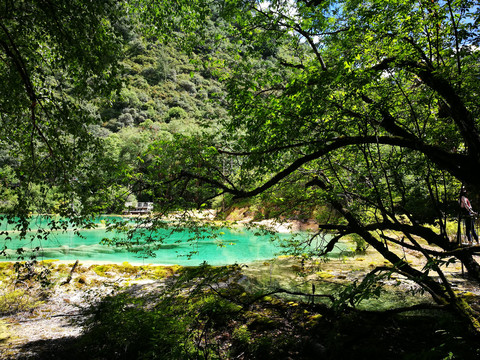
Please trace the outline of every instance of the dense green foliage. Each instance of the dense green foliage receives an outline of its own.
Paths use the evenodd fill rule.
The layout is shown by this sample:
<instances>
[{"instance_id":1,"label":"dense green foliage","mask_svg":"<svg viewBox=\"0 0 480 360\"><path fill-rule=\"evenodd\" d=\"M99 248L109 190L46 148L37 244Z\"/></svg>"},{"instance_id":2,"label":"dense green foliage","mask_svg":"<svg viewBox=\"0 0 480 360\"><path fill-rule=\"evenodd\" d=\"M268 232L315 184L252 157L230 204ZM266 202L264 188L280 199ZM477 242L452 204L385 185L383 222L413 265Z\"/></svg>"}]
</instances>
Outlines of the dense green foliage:
<instances>
[{"instance_id":1,"label":"dense green foliage","mask_svg":"<svg viewBox=\"0 0 480 360\"><path fill-rule=\"evenodd\" d=\"M3 3L0 18L0 78L3 85L0 93L1 135L2 146L1 150L2 208L19 215L34 210L42 210L56 203L59 212L68 212L68 205L73 181L82 173L88 177L91 171L85 165L90 153L96 153L98 144L95 138L90 135L89 126L96 121L89 111L90 101L101 96L107 99L111 90L118 85L119 65L118 61L121 56L121 40L115 25L118 21L122 6L113 1L100 1L93 3L78 1L45 2L41 1L13 1ZM52 186L57 191L51 196L45 195Z\"/></svg>"},{"instance_id":2,"label":"dense green foliage","mask_svg":"<svg viewBox=\"0 0 480 360\"><path fill-rule=\"evenodd\" d=\"M318 237L324 240L312 255L319 256L331 250L340 239L349 236L377 250L390 264L373 269L371 277L396 272L415 282L439 304L445 305L479 331L478 313L454 292L441 267L460 260L474 281L480 281L480 266L475 257L479 247L461 247L456 230L447 224L458 217L457 194L462 184L472 191L472 203L477 207L480 171L478 52L478 6L469 0L445 1L275 1L267 3L242 0L223 1L155 2L68 2L18 1L5 3L0 18L0 78L6 85L0 93L2 211L11 218L21 216L17 226L25 237L28 224L24 218L31 212L57 213L72 218L104 212L122 212L126 201L155 201L157 217L140 220L151 227L165 226L162 216L171 211L214 206L257 197L273 216L311 213L322 206ZM389 244L395 244L424 258L424 268L413 267L404 254L394 252ZM67 225L51 222L51 229Z\"/></svg>"},{"instance_id":3,"label":"dense green foliage","mask_svg":"<svg viewBox=\"0 0 480 360\"><path fill-rule=\"evenodd\" d=\"M336 1L308 2L273 1L269 5L239 0L234 6L223 8L228 19L235 20L228 38L231 43L248 44L248 47L222 49L239 55L226 62L224 76L228 92L228 105L232 117L221 123L225 130L220 145L217 139L200 151L190 166L183 166L176 179L191 192L206 191L205 200L225 194L241 199L269 193L290 209L298 204L329 204L337 216L320 225L321 230L335 234L316 254L328 251L343 237L354 234L381 253L392 266L375 269L374 273L393 270L417 282L440 304L448 304L478 328L475 311L465 306L453 291L441 268L454 261L461 261L473 278L480 279L480 267L474 257L478 248L459 248L456 230L447 227L447 221L457 217L457 195L462 183L475 194L478 190L480 149L477 69L479 53L476 48L478 8L468 1L426 2L391 1L387 2ZM419 270L388 247L391 242L425 257L426 266ZM233 161L237 166L225 169L222 165Z\"/></svg>"},{"instance_id":4,"label":"dense green foliage","mask_svg":"<svg viewBox=\"0 0 480 360\"><path fill-rule=\"evenodd\" d=\"M44 7L36 1L7 4L1 19L2 29L2 54L6 57L0 68L3 83L7 84L2 90L2 145L0 163L0 173L2 184L0 210L15 217L36 213L58 214L73 217L95 213L122 213L125 201L152 201L152 192L147 189L143 192L142 176L146 168L144 154L150 145L162 140L172 142L175 136L199 137L203 132L213 133L218 130L217 119L226 117L225 94L213 67L201 64L194 59L209 56L212 62L219 61L216 55L212 57L208 46L200 46L188 57L179 44L162 42L157 33L147 36L148 31L139 22L138 8L130 8L106 1L91 5L79 3L49 4ZM221 24L208 20L208 30L213 36L222 29ZM29 21L30 32L22 32L19 28L21 21Z\"/></svg>"}]
</instances>

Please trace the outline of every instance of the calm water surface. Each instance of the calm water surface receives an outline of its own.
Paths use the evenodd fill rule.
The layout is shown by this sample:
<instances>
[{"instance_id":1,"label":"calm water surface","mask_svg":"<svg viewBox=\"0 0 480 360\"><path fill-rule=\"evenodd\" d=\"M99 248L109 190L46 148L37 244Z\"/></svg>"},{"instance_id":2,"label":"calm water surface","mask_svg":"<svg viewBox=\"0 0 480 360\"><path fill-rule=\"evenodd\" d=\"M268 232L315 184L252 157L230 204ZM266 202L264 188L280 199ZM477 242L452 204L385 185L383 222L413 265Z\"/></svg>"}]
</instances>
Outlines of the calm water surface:
<instances>
[{"instance_id":1,"label":"calm water surface","mask_svg":"<svg viewBox=\"0 0 480 360\"><path fill-rule=\"evenodd\" d=\"M0 246L9 249L5 252L10 256L1 256L0 260L16 260L15 249L22 248L28 254L38 247L38 259L44 260L49 259L112 262L125 262L147 264L161 264L198 265L204 262L214 265L222 265L238 263L248 263L253 261L270 259L279 255L281 249L278 241L272 241L272 236L260 236L252 231L245 229L222 229L220 235L217 239L201 239L189 242L193 235L187 231L176 232L167 240L151 249L154 257L141 252L135 253L119 247L100 244L103 238L112 236L111 232L107 233L104 228L81 230L81 236L76 235L73 231L59 232L53 232L48 240L37 239L31 240L31 236L21 241L15 233L10 234L12 239L6 239L6 235L0 236ZM286 239L292 236L291 234L276 234L281 239Z\"/></svg>"}]
</instances>

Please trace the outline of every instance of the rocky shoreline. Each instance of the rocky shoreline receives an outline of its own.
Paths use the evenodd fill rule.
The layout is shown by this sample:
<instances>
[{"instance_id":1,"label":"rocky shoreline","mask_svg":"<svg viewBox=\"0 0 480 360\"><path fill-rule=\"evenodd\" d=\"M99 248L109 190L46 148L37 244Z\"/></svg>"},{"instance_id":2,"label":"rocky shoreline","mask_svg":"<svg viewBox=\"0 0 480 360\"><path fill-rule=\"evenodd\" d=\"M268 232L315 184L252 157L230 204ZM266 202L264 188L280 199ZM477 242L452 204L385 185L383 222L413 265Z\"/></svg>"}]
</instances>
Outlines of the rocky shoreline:
<instances>
[{"instance_id":1,"label":"rocky shoreline","mask_svg":"<svg viewBox=\"0 0 480 360\"><path fill-rule=\"evenodd\" d=\"M120 290L133 285L153 284L163 281L157 278L173 273L175 267L169 266L134 266L130 264L104 264L81 263L76 269L69 283L64 283L68 276L66 269L71 269L74 264L63 261L50 261L45 264L52 272L52 284L43 289L39 283L30 282L23 290L21 284L18 288L40 298L32 308L5 315L0 316L0 349L1 359L39 359L38 354L44 354L50 346L57 351L61 350L62 344L73 341L82 334L83 329L79 321L85 316L85 310L106 296L114 294ZM0 286L4 286L7 281L3 280Z\"/></svg>"},{"instance_id":2,"label":"rocky shoreline","mask_svg":"<svg viewBox=\"0 0 480 360\"><path fill-rule=\"evenodd\" d=\"M83 330L78 321L84 314L84 310L106 295L112 294L128 287L156 286L175 271L175 267L153 266L134 266L130 264L95 264L91 262L80 264L74 272L71 280L68 284L64 284L73 264L69 262L54 261L46 264L57 272L57 277L44 293L40 304L30 309L0 317L0 352L2 359L39 359L38 354L43 354L51 347L53 351L61 351L63 345L72 342L81 335ZM281 286L289 286L288 282L312 282L320 279L348 283L360 278L375 267L384 264L384 259L377 253L372 250L368 250L364 253L317 263L311 274L300 278L298 274L300 265L298 261L285 258L248 265L245 269L246 276L261 278ZM452 264L446 271L457 292L469 293L473 296L480 296L480 290L473 285L462 274L462 267L458 264ZM279 224L264 220L260 225L273 226L279 231L315 230L315 223L298 221L283 224ZM399 277L395 277L386 281L383 285L388 286L400 283L402 291L415 289L415 283ZM423 266L421 258L412 253L406 255L415 265ZM38 284L24 289L30 291L41 291ZM0 287L8 283L3 280Z\"/></svg>"}]
</instances>

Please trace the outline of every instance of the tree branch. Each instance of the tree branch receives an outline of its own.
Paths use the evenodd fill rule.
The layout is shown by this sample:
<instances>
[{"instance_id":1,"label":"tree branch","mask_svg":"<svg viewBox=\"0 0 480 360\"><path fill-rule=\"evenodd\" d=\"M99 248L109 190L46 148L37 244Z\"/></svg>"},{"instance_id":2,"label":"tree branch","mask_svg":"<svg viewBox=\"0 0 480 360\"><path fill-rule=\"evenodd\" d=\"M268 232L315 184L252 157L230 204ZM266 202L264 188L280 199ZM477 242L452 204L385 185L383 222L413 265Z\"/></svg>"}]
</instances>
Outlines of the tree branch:
<instances>
[{"instance_id":1,"label":"tree branch","mask_svg":"<svg viewBox=\"0 0 480 360\"><path fill-rule=\"evenodd\" d=\"M294 161L287 167L275 175L269 180L262 185L250 191L235 191L234 195L239 198L243 198L255 196L273 186L308 162L318 159L335 150L352 145L365 144L381 144L404 147L419 151L423 153L432 160L440 167L450 172L460 179L466 175L463 172L464 166L460 167L459 164L464 163L468 160L466 156L459 154L455 154L449 153L436 146L425 144L414 139L407 139L400 137L376 136L353 136L351 137L341 137L334 139L328 144L321 149L317 151L304 156ZM223 184L221 187L228 191Z\"/></svg>"},{"instance_id":2,"label":"tree branch","mask_svg":"<svg viewBox=\"0 0 480 360\"><path fill-rule=\"evenodd\" d=\"M415 74L429 87L442 97L449 106L451 111L451 115L461 134L467 145L469 153L477 160L480 156L480 134L471 114L466 107L464 103L451 84L432 68L410 60L400 60L394 57L391 57L384 60L370 69L375 70L384 70L397 67L404 69ZM468 178L468 182L473 184L476 180ZM475 173L476 178L479 173Z\"/></svg>"},{"instance_id":3,"label":"tree branch","mask_svg":"<svg viewBox=\"0 0 480 360\"><path fill-rule=\"evenodd\" d=\"M384 310L379 310L375 311L369 310L360 310L359 312L370 314L380 314L378 315L387 314L397 314L405 312L421 310L443 310L447 309L447 306L443 305L433 304L429 304L425 303L423 304L418 304L410 306L395 308Z\"/></svg>"},{"instance_id":4,"label":"tree branch","mask_svg":"<svg viewBox=\"0 0 480 360\"><path fill-rule=\"evenodd\" d=\"M10 58L25 87L26 93L30 101L30 108L32 127L32 153L33 151L33 135L35 130L48 148L50 155L55 156L49 142L37 123L35 109L39 101L35 91L35 88L30 78L28 70L18 49L13 38L7 28L0 22L0 27L8 38L10 45L0 39L0 45L4 50L8 58ZM34 158L34 154L32 154L32 158Z\"/></svg>"}]
</instances>

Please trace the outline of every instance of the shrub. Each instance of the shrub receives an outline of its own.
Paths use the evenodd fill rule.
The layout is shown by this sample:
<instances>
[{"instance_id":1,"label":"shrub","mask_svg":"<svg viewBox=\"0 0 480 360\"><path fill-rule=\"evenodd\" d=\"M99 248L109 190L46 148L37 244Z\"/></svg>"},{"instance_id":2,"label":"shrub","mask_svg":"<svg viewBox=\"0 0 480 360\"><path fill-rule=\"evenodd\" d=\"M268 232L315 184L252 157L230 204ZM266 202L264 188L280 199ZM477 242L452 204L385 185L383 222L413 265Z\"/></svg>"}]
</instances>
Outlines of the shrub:
<instances>
[{"instance_id":1,"label":"shrub","mask_svg":"<svg viewBox=\"0 0 480 360\"><path fill-rule=\"evenodd\" d=\"M124 126L129 127L127 126L132 126L134 122L132 115L129 113L125 113L121 115L120 115L118 119L118 122Z\"/></svg>"},{"instance_id":2,"label":"shrub","mask_svg":"<svg viewBox=\"0 0 480 360\"><path fill-rule=\"evenodd\" d=\"M160 82L166 78L166 76L162 68L160 67L147 67L142 71L141 75L146 79L148 84L152 86L159 84Z\"/></svg>"},{"instance_id":3,"label":"shrub","mask_svg":"<svg viewBox=\"0 0 480 360\"><path fill-rule=\"evenodd\" d=\"M131 291L108 297L91 309L91 316L85 318L85 335L78 344L79 348L88 349L89 356L93 358L124 359L191 359L204 358L215 359L218 351L215 329L223 329L234 314L238 313L240 307L220 297L208 290L212 281L224 281L226 276L232 271L228 268L217 268L201 267L189 269L178 269L177 276L167 279L164 290L150 292L145 288L137 294ZM175 271L176 267L157 268L157 270Z\"/></svg>"},{"instance_id":4,"label":"shrub","mask_svg":"<svg viewBox=\"0 0 480 360\"><path fill-rule=\"evenodd\" d=\"M196 93L196 89L195 84L187 80L184 80L179 82L179 86L186 91L193 94L194 93Z\"/></svg>"},{"instance_id":5,"label":"shrub","mask_svg":"<svg viewBox=\"0 0 480 360\"><path fill-rule=\"evenodd\" d=\"M40 299L40 294L36 292L29 291L21 289L13 289L9 286L4 288L0 291L0 315L9 315L14 314L18 312L31 310L43 303Z\"/></svg>"},{"instance_id":6,"label":"shrub","mask_svg":"<svg viewBox=\"0 0 480 360\"><path fill-rule=\"evenodd\" d=\"M130 56L140 55L146 53L146 47L142 39L137 37L131 41L130 40L128 52Z\"/></svg>"},{"instance_id":7,"label":"shrub","mask_svg":"<svg viewBox=\"0 0 480 360\"><path fill-rule=\"evenodd\" d=\"M183 109L179 107L172 107L168 112L167 117L169 120L176 119L185 118L187 115L186 111Z\"/></svg>"},{"instance_id":8,"label":"shrub","mask_svg":"<svg viewBox=\"0 0 480 360\"><path fill-rule=\"evenodd\" d=\"M232 334L232 338L234 345L238 348L248 347L248 345L252 342L251 338L251 334L246 325L242 325L241 327L235 328Z\"/></svg>"}]
</instances>

